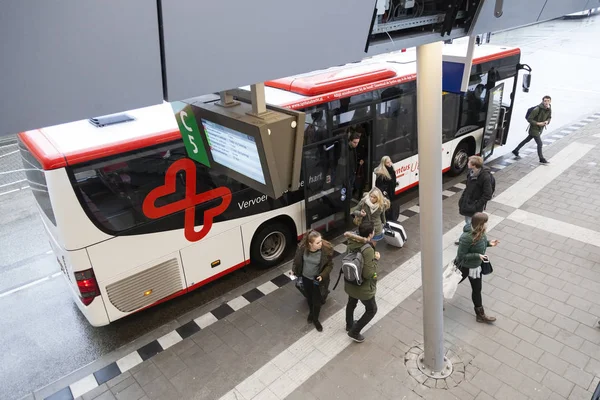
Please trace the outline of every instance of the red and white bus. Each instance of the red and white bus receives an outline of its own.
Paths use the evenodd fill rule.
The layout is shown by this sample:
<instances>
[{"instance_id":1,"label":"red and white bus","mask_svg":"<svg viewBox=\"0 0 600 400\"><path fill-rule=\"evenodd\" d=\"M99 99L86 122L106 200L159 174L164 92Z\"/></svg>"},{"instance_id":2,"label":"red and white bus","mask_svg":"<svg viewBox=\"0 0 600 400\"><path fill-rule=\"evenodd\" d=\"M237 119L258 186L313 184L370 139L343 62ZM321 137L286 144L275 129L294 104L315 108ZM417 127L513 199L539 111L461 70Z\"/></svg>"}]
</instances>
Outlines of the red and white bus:
<instances>
[{"instance_id":1,"label":"red and white bus","mask_svg":"<svg viewBox=\"0 0 600 400\"><path fill-rule=\"evenodd\" d=\"M384 154L394 160L398 193L418 184L416 105L416 64L413 50L374 57L360 62L265 83L267 103L306 111L306 121L301 188L275 200L188 159L171 106L165 104L129 111L113 119L127 121L101 126L85 120L19 133L19 144L28 179L55 254L77 304L92 325L102 326L132 313L188 292L252 262L262 266L276 266L307 228L342 225L347 222L350 197L347 192L348 130L362 131L361 146L365 163L365 186L372 186L372 171ZM495 139L485 126L503 127L510 121L511 102L501 100L503 84L515 91L520 58L520 49L492 46L476 47L468 93L445 92L443 98L443 171L458 174L464 170L468 156L493 147ZM193 215L196 231L203 227L206 234L200 240L188 241L184 234L184 215ZM150 195L156 207L171 205L170 212L158 217L149 213L143 202ZM206 195L200 204L184 206L187 191ZM446 56L464 54L465 47L445 44Z\"/></svg>"}]
</instances>

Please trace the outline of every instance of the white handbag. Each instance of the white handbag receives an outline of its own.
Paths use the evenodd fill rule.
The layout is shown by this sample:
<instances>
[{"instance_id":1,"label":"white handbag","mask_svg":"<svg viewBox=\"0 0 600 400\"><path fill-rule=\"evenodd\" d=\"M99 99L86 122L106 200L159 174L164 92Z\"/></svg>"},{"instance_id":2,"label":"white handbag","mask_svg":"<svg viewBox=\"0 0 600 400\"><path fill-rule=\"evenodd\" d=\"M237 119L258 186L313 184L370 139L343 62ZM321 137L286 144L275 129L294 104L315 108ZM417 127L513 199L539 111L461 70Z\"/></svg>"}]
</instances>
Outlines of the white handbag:
<instances>
[{"instance_id":1,"label":"white handbag","mask_svg":"<svg viewBox=\"0 0 600 400\"><path fill-rule=\"evenodd\" d=\"M457 289L459 283L462 279L462 273L455 264L452 260L447 266L443 274L443 295L445 299L452 299Z\"/></svg>"}]
</instances>

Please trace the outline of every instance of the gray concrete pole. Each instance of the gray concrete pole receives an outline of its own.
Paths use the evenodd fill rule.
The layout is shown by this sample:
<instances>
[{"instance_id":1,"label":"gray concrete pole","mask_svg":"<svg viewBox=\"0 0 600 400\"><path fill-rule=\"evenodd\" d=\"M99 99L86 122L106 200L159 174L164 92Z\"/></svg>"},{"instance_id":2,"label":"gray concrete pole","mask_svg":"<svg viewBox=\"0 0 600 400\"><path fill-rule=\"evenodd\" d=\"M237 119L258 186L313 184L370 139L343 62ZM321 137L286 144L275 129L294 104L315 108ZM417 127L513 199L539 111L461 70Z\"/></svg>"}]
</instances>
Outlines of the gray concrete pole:
<instances>
[{"instance_id":1,"label":"gray concrete pole","mask_svg":"<svg viewBox=\"0 0 600 400\"><path fill-rule=\"evenodd\" d=\"M437 42L417 47L417 102L419 171L420 179L419 188L422 285L423 297L424 365L433 372L441 372L444 366L443 303L442 278L443 269L442 214L442 59L443 42Z\"/></svg>"}]
</instances>

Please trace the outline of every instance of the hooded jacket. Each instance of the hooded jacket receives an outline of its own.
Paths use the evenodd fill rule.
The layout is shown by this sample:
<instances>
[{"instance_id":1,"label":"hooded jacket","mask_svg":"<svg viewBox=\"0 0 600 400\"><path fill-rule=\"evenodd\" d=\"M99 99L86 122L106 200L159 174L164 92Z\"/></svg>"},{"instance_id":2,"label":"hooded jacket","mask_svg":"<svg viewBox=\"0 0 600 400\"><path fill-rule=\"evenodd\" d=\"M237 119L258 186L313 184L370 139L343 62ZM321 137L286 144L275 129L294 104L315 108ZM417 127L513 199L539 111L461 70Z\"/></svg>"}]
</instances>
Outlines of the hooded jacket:
<instances>
[{"instance_id":1,"label":"hooded jacket","mask_svg":"<svg viewBox=\"0 0 600 400\"><path fill-rule=\"evenodd\" d=\"M345 282L345 292L351 297L361 300L368 300L374 297L376 293L377 279L377 261L375 258L375 251L372 245L362 251L364 261L362 274L363 282L360 286L355 285ZM364 244L369 243L368 239L351 232L347 232L343 235L348 239L348 252L358 252Z\"/></svg>"},{"instance_id":2,"label":"hooded jacket","mask_svg":"<svg viewBox=\"0 0 600 400\"><path fill-rule=\"evenodd\" d=\"M492 199L493 191L491 180L491 173L489 169L484 166L480 171L477 176L473 176L471 172L468 174L466 186L459 200L459 213L464 216L472 216L477 212L481 212L485 209L486 203Z\"/></svg>"},{"instance_id":3,"label":"hooded jacket","mask_svg":"<svg viewBox=\"0 0 600 400\"><path fill-rule=\"evenodd\" d=\"M536 108L534 108L531 112L528 118L529 125L529 129L528 133L532 136L539 136L545 127L541 126L538 126L537 123L551 120L552 115L551 107L545 108L542 101Z\"/></svg>"},{"instance_id":4,"label":"hooded jacket","mask_svg":"<svg viewBox=\"0 0 600 400\"><path fill-rule=\"evenodd\" d=\"M471 225L466 225L463 229L463 233L460 238L457 252L456 261L462 268L476 268L481 266L482 261L479 255L485 255L486 250L490 245L490 244L485 233L477 243L473 243L473 237Z\"/></svg>"}]
</instances>

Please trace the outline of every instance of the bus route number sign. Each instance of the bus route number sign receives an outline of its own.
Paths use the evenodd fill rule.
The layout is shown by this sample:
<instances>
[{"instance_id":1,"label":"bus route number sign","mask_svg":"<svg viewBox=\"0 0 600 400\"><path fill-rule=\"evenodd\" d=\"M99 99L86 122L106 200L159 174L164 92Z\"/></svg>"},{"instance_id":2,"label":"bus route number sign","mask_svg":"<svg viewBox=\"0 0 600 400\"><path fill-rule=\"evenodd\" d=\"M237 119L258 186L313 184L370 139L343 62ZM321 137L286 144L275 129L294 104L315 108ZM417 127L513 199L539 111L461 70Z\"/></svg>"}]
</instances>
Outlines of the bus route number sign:
<instances>
[{"instance_id":1,"label":"bus route number sign","mask_svg":"<svg viewBox=\"0 0 600 400\"><path fill-rule=\"evenodd\" d=\"M189 158L210 168L210 163L209 159L200 130L193 112L190 106L182 102L173 102L171 104L174 111L178 126Z\"/></svg>"}]
</instances>

